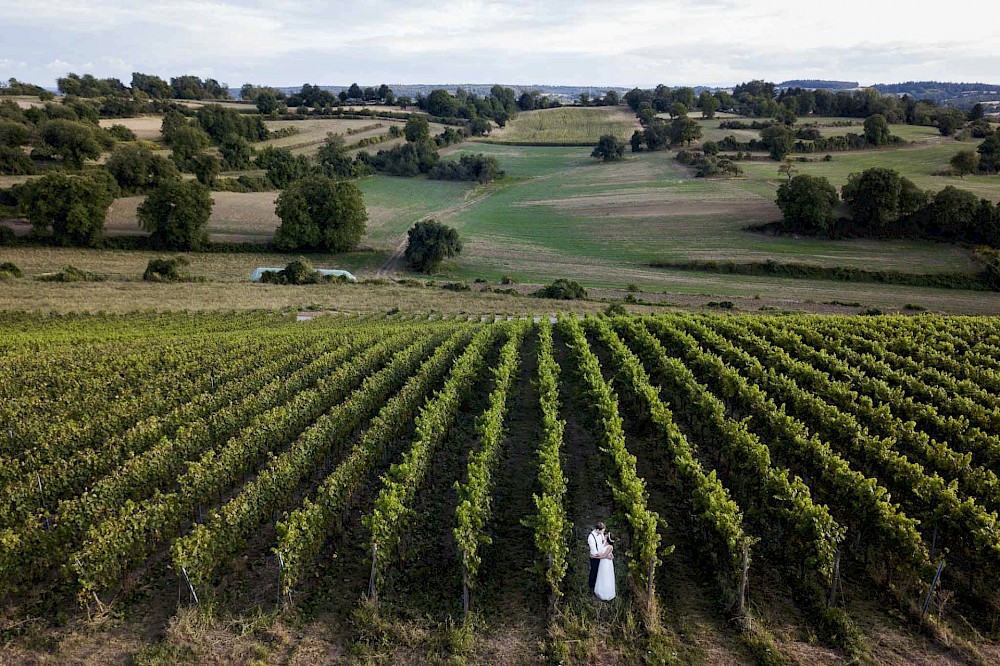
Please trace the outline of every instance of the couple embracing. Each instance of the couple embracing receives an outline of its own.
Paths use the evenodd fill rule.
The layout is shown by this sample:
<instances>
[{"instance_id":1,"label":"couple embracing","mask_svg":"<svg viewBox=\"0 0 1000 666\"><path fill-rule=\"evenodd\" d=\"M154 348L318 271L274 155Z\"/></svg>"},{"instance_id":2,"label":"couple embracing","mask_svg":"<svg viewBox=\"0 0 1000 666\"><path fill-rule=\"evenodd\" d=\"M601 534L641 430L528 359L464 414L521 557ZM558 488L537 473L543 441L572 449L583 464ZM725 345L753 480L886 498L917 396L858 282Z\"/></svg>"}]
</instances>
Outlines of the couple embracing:
<instances>
[{"instance_id":1,"label":"couple embracing","mask_svg":"<svg viewBox=\"0 0 1000 666\"><path fill-rule=\"evenodd\" d=\"M606 531L604 523L599 521L593 530L588 536L590 555L590 566L589 585L590 589L599 598L604 601L610 601L616 597L613 558L613 549L611 533Z\"/></svg>"}]
</instances>

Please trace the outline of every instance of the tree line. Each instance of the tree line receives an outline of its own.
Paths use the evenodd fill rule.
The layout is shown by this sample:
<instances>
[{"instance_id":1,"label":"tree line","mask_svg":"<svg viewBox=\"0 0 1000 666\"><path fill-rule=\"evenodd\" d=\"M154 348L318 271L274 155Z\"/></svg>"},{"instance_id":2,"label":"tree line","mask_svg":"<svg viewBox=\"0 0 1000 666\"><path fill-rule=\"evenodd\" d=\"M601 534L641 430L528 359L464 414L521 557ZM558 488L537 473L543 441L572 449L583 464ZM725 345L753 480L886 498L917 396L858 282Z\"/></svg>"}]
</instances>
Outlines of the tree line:
<instances>
[{"instance_id":1,"label":"tree line","mask_svg":"<svg viewBox=\"0 0 1000 666\"><path fill-rule=\"evenodd\" d=\"M782 231L835 238L851 237L916 238L987 245L1000 248L1000 207L967 191L949 185L938 192L925 192L895 170L877 167L849 175L847 183L839 191L824 177L792 174L787 170L788 180L778 188L776 202L784 218L776 225L765 225ZM837 208L842 199L850 216L837 216Z\"/></svg>"}]
</instances>

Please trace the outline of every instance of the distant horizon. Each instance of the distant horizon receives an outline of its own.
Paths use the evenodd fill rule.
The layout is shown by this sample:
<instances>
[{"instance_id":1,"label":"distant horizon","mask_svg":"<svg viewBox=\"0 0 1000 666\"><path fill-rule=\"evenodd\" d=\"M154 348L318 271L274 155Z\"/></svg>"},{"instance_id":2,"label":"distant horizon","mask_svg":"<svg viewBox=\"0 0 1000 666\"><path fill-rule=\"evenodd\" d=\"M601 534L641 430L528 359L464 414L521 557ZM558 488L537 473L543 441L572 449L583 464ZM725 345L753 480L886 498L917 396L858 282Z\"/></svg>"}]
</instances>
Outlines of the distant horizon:
<instances>
[{"instance_id":1,"label":"distant horizon","mask_svg":"<svg viewBox=\"0 0 1000 666\"><path fill-rule=\"evenodd\" d=\"M307 84L325 88L339 88L346 89L355 83L363 87L375 87L384 84L390 87L460 88L484 87L496 85L518 89L542 89L563 88L603 90L630 90L636 88L651 89L658 85L664 85L671 89L684 87L720 89L730 89L754 79L747 79L736 83L725 85L665 83L648 86L601 84L574 84L534 83L525 84L494 81L446 83L439 82L431 83L413 83L382 81L372 82L353 81L349 83L320 83L308 82L286 85L252 81L246 81L237 85L219 80L229 90L238 90L246 83L278 89L298 89ZM933 80L931 79L911 79L903 81L880 81L876 83L858 83L856 88L860 89L881 86L901 85L907 83L935 83L949 85L971 85L1000 86L1000 83L992 83L984 81ZM768 81L778 86L788 82L806 80L843 83L850 82L838 79L793 78L780 81ZM58 92L58 85L43 85L35 81L17 78L23 83L38 85L51 92ZM91 74L98 78L118 78L126 85L130 84L131 77L126 78L107 76L100 76L89 71L72 72L79 75ZM141 73L159 76L168 82L173 77L187 75L183 72L163 76L149 72ZM10 77L0 74L0 80L5 84ZM57 79L70 73L66 72Z\"/></svg>"}]
</instances>

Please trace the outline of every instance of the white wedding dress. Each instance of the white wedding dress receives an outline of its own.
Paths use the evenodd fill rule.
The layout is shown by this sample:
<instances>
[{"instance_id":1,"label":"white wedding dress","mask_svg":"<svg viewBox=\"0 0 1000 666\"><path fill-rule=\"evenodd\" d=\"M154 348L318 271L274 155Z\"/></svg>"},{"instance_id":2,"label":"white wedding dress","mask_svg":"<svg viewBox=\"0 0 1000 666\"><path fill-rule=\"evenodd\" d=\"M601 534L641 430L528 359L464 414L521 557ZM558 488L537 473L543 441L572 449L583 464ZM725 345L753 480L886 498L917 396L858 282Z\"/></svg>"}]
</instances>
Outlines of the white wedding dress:
<instances>
[{"instance_id":1,"label":"white wedding dress","mask_svg":"<svg viewBox=\"0 0 1000 666\"><path fill-rule=\"evenodd\" d=\"M597 579L594 591L597 597L604 601L609 601L615 598L616 594L614 567L614 562L610 559L601 559L599 566Z\"/></svg>"}]
</instances>

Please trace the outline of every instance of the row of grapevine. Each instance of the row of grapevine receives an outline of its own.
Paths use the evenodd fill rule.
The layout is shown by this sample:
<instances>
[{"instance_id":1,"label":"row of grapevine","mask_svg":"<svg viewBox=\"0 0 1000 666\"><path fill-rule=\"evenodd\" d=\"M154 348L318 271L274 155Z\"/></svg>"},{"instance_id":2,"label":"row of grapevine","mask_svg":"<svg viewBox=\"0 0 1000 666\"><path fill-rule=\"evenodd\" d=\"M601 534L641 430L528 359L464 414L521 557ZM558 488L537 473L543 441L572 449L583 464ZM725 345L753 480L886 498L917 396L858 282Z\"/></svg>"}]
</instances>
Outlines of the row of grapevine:
<instances>
[{"instance_id":1,"label":"row of grapevine","mask_svg":"<svg viewBox=\"0 0 1000 666\"><path fill-rule=\"evenodd\" d=\"M646 590L648 599L652 599L656 567L661 561L660 545L661 535L659 531L661 519L658 514L648 508L645 482L637 474L635 457L627 449L622 420L619 413L617 397L602 376L598 360L589 347L580 324L574 317L560 317L558 325L571 351L585 391L589 397L596 420L600 425L599 437L603 448L610 457L614 472L610 480L615 501L627 519L632 538L629 556L629 572L635 582Z\"/></svg>"},{"instance_id":2,"label":"row of grapevine","mask_svg":"<svg viewBox=\"0 0 1000 666\"><path fill-rule=\"evenodd\" d=\"M990 469L1000 468L1000 438L995 432L987 431L971 424L965 415L956 415L945 405L950 398L946 391L944 397L937 391L930 395L918 391L916 398L906 387L908 382L894 382L891 387L888 382L896 372L884 364L875 361L871 356L862 354L846 347L841 340L825 338L810 331L794 327L792 331L815 350L821 351L835 363L842 363L869 377L875 377L890 390L897 392L904 398L896 403L897 408L910 410L899 415L913 420L930 435L948 442L959 452L972 454L973 460L978 466Z\"/></svg>"},{"instance_id":3,"label":"row of grapevine","mask_svg":"<svg viewBox=\"0 0 1000 666\"><path fill-rule=\"evenodd\" d=\"M770 394L783 402L803 422L815 429L816 433L841 449L843 455L883 483L903 499L907 512L931 525L940 524L954 540L982 559L983 564L1000 563L1000 531L995 514L988 514L970 498L962 500L957 496L955 488L935 473L929 473L895 449L893 440L870 435L853 417L799 387L794 380L766 368L756 359L692 319L686 324L697 332L699 337L720 350L726 360L740 364L750 378Z\"/></svg>"},{"instance_id":4,"label":"row of grapevine","mask_svg":"<svg viewBox=\"0 0 1000 666\"><path fill-rule=\"evenodd\" d=\"M674 423L672 413L660 398L658 389L653 386L640 360L622 341L605 320L587 319L587 326L609 350L616 375L638 400L642 410L652 423L658 439L680 481L683 494L690 503L694 521L709 537L710 546L707 550L712 560L724 591L735 590L743 574L744 567L749 565L749 549L753 541L744 531L742 513L714 471L706 473L699 460L695 457L693 448ZM743 609L742 588L737 593L739 610Z\"/></svg>"},{"instance_id":5,"label":"row of grapevine","mask_svg":"<svg viewBox=\"0 0 1000 666\"><path fill-rule=\"evenodd\" d=\"M569 547L568 540L572 530L572 524L567 518L565 504L567 481L564 476L561 460L565 422L559 419L558 381L560 369L553 356L552 325L546 321L539 324L538 379L538 388L542 414L542 437L537 450L539 465L538 477L541 495L535 494L533 498L537 511L529 520L534 529L535 545L542 557L541 569L550 592L550 603L554 607L563 594L562 585L567 569Z\"/></svg>"},{"instance_id":6,"label":"row of grapevine","mask_svg":"<svg viewBox=\"0 0 1000 666\"><path fill-rule=\"evenodd\" d=\"M499 331L507 329L506 325L485 327L476 335L456 362L442 389L422 409L415 422L416 438L400 462L394 464L383 480L383 486L376 500L372 514L365 517L365 523L370 532L373 557L373 572L372 591L376 594L383 582L390 558L378 556L379 552L391 553L398 545L404 524L413 514L411 504L426 475L433 452L444 438L456 415L460 406L483 368L487 352Z\"/></svg>"},{"instance_id":7,"label":"row of grapevine","mask_svg":"<svg viewBox=\"0 0 1000 666\"><path fill-rule=\"evenodd\" d=\"M977 388L973 399L961 394L961 387L951 376L931 368L923 368L912 361L886 351L882 345L861 336L846 333L839 335L827 348L837 353L847 353L846 348L854 347L852 357L859 357L860 365L864 370L904 390L916 400L932 404L945 414L968 419L971 424L987 433L1000 433L1000 406L996 397ZM914 376L911 372L917 372L921 376Z\"/></svg>"},{"instance_id":8,"label":"row of grapevine","mask_svg":"<svg viewBox=\"0 0 1000 666\"><path fill-rule=\"evenodd\" d=\"M854 325L839 325L838 330L855 334L876 332L888 351L951 374L957 379L969 379L994 394L1000 389L1000 349L987 344L982 339L982 325L973 330L966 328L958 332L941 318L921 318L901 325L900 322L866 322L864 329Z\"/></svg>"},{"instance_id":9,"label":"row of grapevine","mask_svg":"<svg viewBox=\"0 0 1000 666\"><path fill-rule=\"evenodd\" d=\"M771 538L778 538L777 548L786 559L809 573L817 575L822 586L827 588L832 581L836 551L845 531L833 518L827 506L815 503L809 489L799 477L791 475L788 470L773 464L769 448L742 422L727 417L725 404L698 382L693 372L677 359L669 356L660 343L639 321L620 319L614 322L616 328L639 353L661 385L666 389L670 400L679 414L685 415L692 428L716 448L725 465L740 475L745 494L751 496L772 527Z\"/></svg>"},{"instance_id":10,"label":"row of grapevine","mask_svg":"<svg viewBox=\"0 0 1000 666\"><path fill-rule=\"evenodd\" d=\"M254 391L275 376L286 374L324 349L329 349L329 342L323 342L303 348L296 354L290 353L299 345L291 339L285 344L274 344L237 358L212 383L206 381L191 385L191 392L175 404L165 403L166 410L135 422L96 445L86 446L79 442L52 442L44 456L23 455L17 462L19 479L6 487L0 495L0 513L5 524L13 524L24 519L31 512L40 510L44 503L51 503L81 491L100 476L118 467L129 457L141 453L163 437L170 437L183 425L200 419L235 399L239 399ZM258 374L256 383L246 381L252 369L267 368L271 375Z\"/></svg>"},{"instance_id":11,"label":"row of grapevine","mask_svg":"<svg viewBox=\"0 0 1000 666\"><path fill-rule=\"evenodd\" d=\"M323 482L312 499L306 499L299 508L288 514L277 524L278 542L276 549L283 561L282 592L288 595L311 570L324 544L337 529L341 518L355 494L391 441L400 435L409 421L414 417L432 389L443 378L461 347L468 341L474 329L461 329L438 348L433 355L394 397L384 405L376 418L372 420L361 439Z\"/></svg>"},{"instance_id":12,"label":"row of grapevine","mask_svg":"<svg viewBox=\"0 0 1000 666\"><path fill-rule=\"evenodd\" d=\"M248 366L242 380L231 384L209 401L222 407L205 418L184 424L170 436L146 437L146 430L131 431L136 436L123 439L113 449L75 461L86 477L92 472L106 474L81 494L61 500L52 515L53 528L45 530L43 520L33 520L0 531L0 539L5 547L0 553L0 574L9 575L11 580L32 578L42 572L62 563L66 549L77 545L90 527L121 510L126 503L149 495L173 481L185 462L227 439L250 423L259 412L278 406L341 364L361 347L363 340L342 346L334 342L331 350L299 368L286 377L275 379L275 371L287 366L278 361L271 365L258 368ZM47 476L42 484L56 485L56 476ZM121 460L120 466L112 468L107 465L112 459ZM291 359L296 366L309 359L298 360Z\"/></svg>"},{"instance_id":13,"label":"row of grapevine","mask_svg":"<svg viewBox=\"0 0 1000 666\"><path fill-rule=\"evenodd\" d=\"M1000 482L994 472L972 464L972 455L959 453L951 449L947 441L936 442L913 421L902 421L915 413L921 414L922 420L940 423L941 419L933 410L913 402L912 398L849 365L827 357L825 367L836 367L839 372L850 378L850 383L831 381L828 375L802 359L810 357L807 350L794 359L787 350L775 346L742 327L721 324L716 327L769 367L779 370L816 395L841 410L856 417L860 424L876 434L892 438L898 450L925 467L949 480L958 480L960 492L966 497L971 497L988 509L996 510L1000 505ZM788 345L795 345L794 334L782 334Z\"/></svg>"},{"instance_id":14,"label":"row of grapevine","mask_svg":"<svg viewBox=\"0 0 1000 666\"><path fill-rule=\"evenodd\" d=\"M464 609L466 616L470 609L470 591L474 587L481 562L480 546L492 543L485 530L491 516L491 500L493 489L493 477L504 436L504 420L507 412L509 396L520 364L519 349L528 327L527 322L519 322L510 327L508 339L500 352L498 365L493 369L494 389L488 398L488 407L478 420L477 430L480 440L480 450L470 452L466 482L457 487L459 501L456 510L456 525L453 530L463 572L463 587Z\"/></svg>"},{"instance_id":15,"label":"row of grapevine","mask_svg":"<svg viewBox=\"0 0 1000 666\"><path fill-rule=\"evenodd\" d=\"M37 378L15 376L11 378L32 390L23 390L19 400L0 400L0 424L8 441L5 446L16 459L16 468L9 463L0 466L0 487L17 478L24 469L32 469L58 459L68 448L92 446L138 419L163 409L165 403L179 403L188 398L193 388L200 385L209 386L211 374L217 371L225 361L234 362L260 344L245 338L228 345L210 344L206 341L171 349L159 348L128 356L131 366L121 370L104 367L105 358L92 356L79 349L77 355L91 361L86 370L59 378L57 390L49 382L39 382ZM90 376L106 378L105 382L90 382ZM56 393L50 396L40 386ZM120 381L106 380L112 375ZM80 390L69 390L69 384ZM228 351L228 359L221 358Z\"/></svg>"},{"instance_id":16,"label":"row of grapevine","mask_svg":"<svg viewBox=\"0 0 1000 666\"><path fill-rule=\"evenodd\" d=\"M384 338L319 382L314 389L298 392L287 403L257 414L251 423L220 448L208 451L196 462L190 463L186 472L177 479L177 490L166 494L157 494L139 503L126 502L118 514L89 530L85 541L72 558L82 594L110 587L148 557L154 545L178 533L184 521L193 516L199 507L210 502L245 474L251 472L268 453L284 447L328 409L341 400L366 377L387 361L401 346L410 344L416 334L409 332L402 335ZM370 344L378 340L373 330L367 337Z\"/></svg>"},{"instance_id":17,"label":"row of grapevine","mask_svg":"<svg viewBox=\"0 0 1000 666\"><path fill-rule=\"evenodd\" d=\"M174 542L171 549L176 569L185 571L191 584L197 586L207 582L214 571L229 557L244 547L259 525L284 506L299 483L359 426L365 417L374 414L379 406L409 377L424 358L441 340L447 330L424 337L396 354L387 366L375 373L367 376L359 387L344 401L319 418L285 451L270 461L266 468L217 511L213 511L205 522L196 525L190 533Z\"/></svg>"},{"instance_id":18,"label":"row of grapevine","mask_svg":"<svg viewBox=\"0 0 1000 666\"><path fill-rule=\"evenodd\" d=\"M836 521L855 533L864 533L872 544L880 544L890 560L907 567L919 578L928 578L934 572L929 555L917 529L917 522L903 514L890 500L889 492L875 479L864 476L797 420L791 417L760 388L746 379L717 356L703 350L695 339L679 328L677 319L647 318L643 324L657 336L668 352L675 354L722 398L736 407L748 425L784 463L799 469L811 479L810 487L814 497L830 506Z\"/></svg>"}]
</instances>

